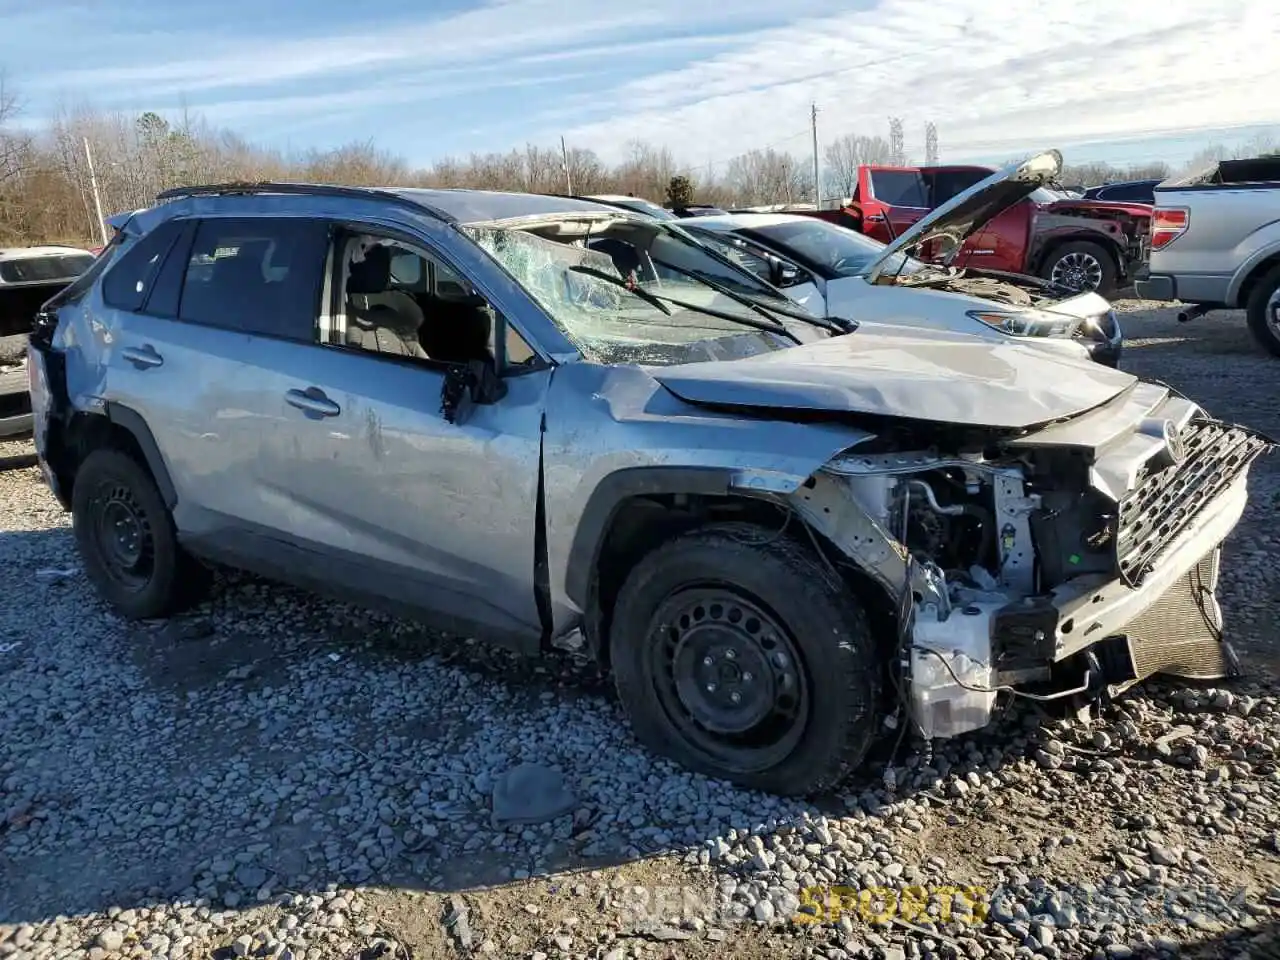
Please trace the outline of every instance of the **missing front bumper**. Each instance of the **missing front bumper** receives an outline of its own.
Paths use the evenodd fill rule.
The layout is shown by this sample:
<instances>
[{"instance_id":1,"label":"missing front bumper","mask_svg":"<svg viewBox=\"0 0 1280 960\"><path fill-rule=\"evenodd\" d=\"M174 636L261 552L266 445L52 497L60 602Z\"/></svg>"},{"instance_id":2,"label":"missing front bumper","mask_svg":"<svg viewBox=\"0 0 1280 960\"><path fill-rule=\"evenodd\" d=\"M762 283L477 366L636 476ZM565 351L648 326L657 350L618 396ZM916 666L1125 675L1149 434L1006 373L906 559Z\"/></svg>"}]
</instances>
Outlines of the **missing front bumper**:
<instances>
[{"instance_id":1,"label":"missing front bumper","mask_svg":"<svg viewBox=\"0 0 1280 960\"><path fill-rule=\"evenodd\" d=\"M1090 686L1116 697L1139 682L1161 674L1188 680L1215 680L1237 674L1234 654L1223 638L1223 620L1216 594L1222 547L1216 546L1140 609L1127 622L1095 634L1096 639L1072 649L1070 659L1092 654L1101 673ZM943 621L932 615L919 618L914 628L910 662L913 716L922 736L948 738L988 726L994 713L998 689L1017 686L1010 673L1049 674L1055 662L1048 650L1038 663L1021 662L1011 672L1000 660L1003 649L992 650L991 638L1007 621L1007 607L981 603L953 609ZM1079 688L1069 685L1064 692L1075 693ZM1050 606L1049 610L1055 617L1062 614Z\"/></svg>"}]
</instances>

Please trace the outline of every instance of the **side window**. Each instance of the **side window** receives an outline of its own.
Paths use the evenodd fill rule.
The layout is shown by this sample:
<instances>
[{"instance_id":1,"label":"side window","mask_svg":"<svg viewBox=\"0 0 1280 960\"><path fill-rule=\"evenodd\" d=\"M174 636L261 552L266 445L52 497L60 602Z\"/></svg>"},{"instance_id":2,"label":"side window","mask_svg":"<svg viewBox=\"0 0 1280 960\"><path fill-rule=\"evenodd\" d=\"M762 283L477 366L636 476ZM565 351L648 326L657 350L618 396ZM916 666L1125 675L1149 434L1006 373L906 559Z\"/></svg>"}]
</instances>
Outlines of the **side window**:
<instances>
[{"instance_id":1,"label":"side window","mask_svg":"<svg viewBox=\"0 0 1280 960\"><path fill-rule=\"evenodd\" d=\"M877 200L895 207L927 208L929 203L924 179L919 172L911 170L876 170L871 172L871 186Z\"/></svg>"},{"instance_id":2,"label":"side window","mask_svg":"<svg viewBox=\"0 0 1280 960\"><path fill-rule=\"evenodd\" d=\"M132 312L139 312L147 298L151 286L166 256L185 228L186 221L171 220L163 223L141 238L110 267L102 283L102 295L105 302L111 307Z\"/></svg>"},{"instance_id":3,"label":"side window","mask_svg":"<svg viewBox=\"0 0 1280 960\"><path fill-rule=\"evenodd\" d=\"M180 320L253 334L314 343L329 234L327 223L319 220L283 218L206 219L199 224L188 256L179 309Z\"/></svg>"},{"instance_id":4,"label":"side window","mask_svg":"<svg viewBox=\"0 0 1280 960\"><path fill-rule=\"evenodd\" d=\"M507 367L516 367L533 362L537 356L494 307L442 259L423 248L384 236L347 234L339 238L335 260L335 287L340 293L340 319L329 343L390 356L447 365L498 359L498 337L502 336Z\"/></svg>"}]
</instances>

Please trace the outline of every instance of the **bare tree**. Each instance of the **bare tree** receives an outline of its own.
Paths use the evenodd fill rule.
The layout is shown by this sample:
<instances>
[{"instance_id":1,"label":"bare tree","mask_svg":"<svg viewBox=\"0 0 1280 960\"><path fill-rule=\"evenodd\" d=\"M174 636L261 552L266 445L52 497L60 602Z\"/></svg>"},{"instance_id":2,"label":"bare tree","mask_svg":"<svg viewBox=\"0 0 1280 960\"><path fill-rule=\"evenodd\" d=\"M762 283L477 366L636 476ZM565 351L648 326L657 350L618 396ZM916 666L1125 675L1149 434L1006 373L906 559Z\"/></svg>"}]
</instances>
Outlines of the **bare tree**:
<instances>
[{"instance_id":1,"label":"bare tree","mask_svg":"<svg viewBox=\"0 0 1280 960\"><path fill-rule=\"evenodd\" d=\"M885 139L877 136L870 137L849 133L829 143L824 152L827 188L841 197L851 197L857 187L859 167L865 165L888 164L891 154L890 145Z\"/></svg>"},{"instance_id":2,"label":"bare tree","mask_svg":"<svg viewBox=\"0 0 1280 960\"><path fill-rule=\"evenodd\" d=\"M755 150L733 159L729 165L727 178L739 196L750 204L776 204L797 202L812 197L812 175L805 164L789 153L767 148L763 150Z\"/></svg>"}]
</instances>

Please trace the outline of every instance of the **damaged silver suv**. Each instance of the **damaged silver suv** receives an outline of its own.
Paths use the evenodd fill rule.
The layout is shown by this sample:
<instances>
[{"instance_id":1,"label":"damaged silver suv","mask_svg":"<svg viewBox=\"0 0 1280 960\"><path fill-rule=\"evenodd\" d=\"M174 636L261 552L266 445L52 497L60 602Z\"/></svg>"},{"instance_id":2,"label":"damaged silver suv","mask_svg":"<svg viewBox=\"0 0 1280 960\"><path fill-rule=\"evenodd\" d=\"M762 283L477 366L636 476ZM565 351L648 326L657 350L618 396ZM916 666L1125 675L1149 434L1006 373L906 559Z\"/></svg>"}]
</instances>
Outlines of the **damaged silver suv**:
<instances>
[{"instance_id":1,"label":"damaged silver suv","mask_svg":"<svg viewBox=\"0 0 1280 960\"><path fill-rule=\"evenodd\" d=\"M1111 696L1152 673L1215 678L1233 669L1215 597L1220 548L1245 508L1247 469L1270 441L1214 418L1168 388L1028 343L818 318L694 240L681 226L586 201L500 193L243 183L178 191L117 222L118 236L88 272L44 307L29 346L35 431L42 473L72 519L87 575L116 610L133 619L165 616L196 600L215 561L419 617L449 632L487 638L533 654L581 637L610 669L637 735L653 749L705 773L776 793L814 793L840 781L892 717L910 718L929 737L950 737L988 725L1000 694Z\"/></svg>"}]
</instances>

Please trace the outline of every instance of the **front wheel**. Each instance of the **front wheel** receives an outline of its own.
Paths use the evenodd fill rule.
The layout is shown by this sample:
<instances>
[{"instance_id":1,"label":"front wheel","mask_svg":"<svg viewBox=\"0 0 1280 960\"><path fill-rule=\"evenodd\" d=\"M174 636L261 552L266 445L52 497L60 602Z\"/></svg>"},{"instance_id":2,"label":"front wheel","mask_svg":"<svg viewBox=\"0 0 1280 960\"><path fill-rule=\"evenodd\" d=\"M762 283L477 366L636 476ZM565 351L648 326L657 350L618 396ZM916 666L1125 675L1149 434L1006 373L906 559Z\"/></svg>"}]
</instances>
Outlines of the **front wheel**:
<instances>
[{"instance_id":1,"label":"front wheel","mask_svg":"<svg viewBox=\"0 0 1280 960\"><path fill-rule=\"evenodd\" d=\"M1280 356L1280 267L1275 267L1253 286L1246 304L1248 326L1255 340L1266 350L1274 356Z\"/></svg>"},{"instance_id":2,"label":"front wheel","mask_svg":"<svg viewBox=\"0 0 1280 960\"><path fill-rule=\"evenodd\" d=\"M1095 292L1105 296L1114 291L1118 272L1116 261L1110 251L1098 244L1088 241L1073 241L1056 248L1048 256L1041 267L1041 276L1052 283L1077 293Z\"/></svg>"},{"instance_id":3,"label":"front wheel","mask_svg":"<svg viewBox=\"0 0 1280 960\"><path fill-rule=\"evenodd\" d=\"M844 582L805 544L744 523L703 527L666 543L640 561L625 581L613 612L610 645L616 688L638 738L651 750L707 775L776 794L807 795L834 787L862 761L877 731L881 669L867 616Z\"/></svg>"}]
</instances>

